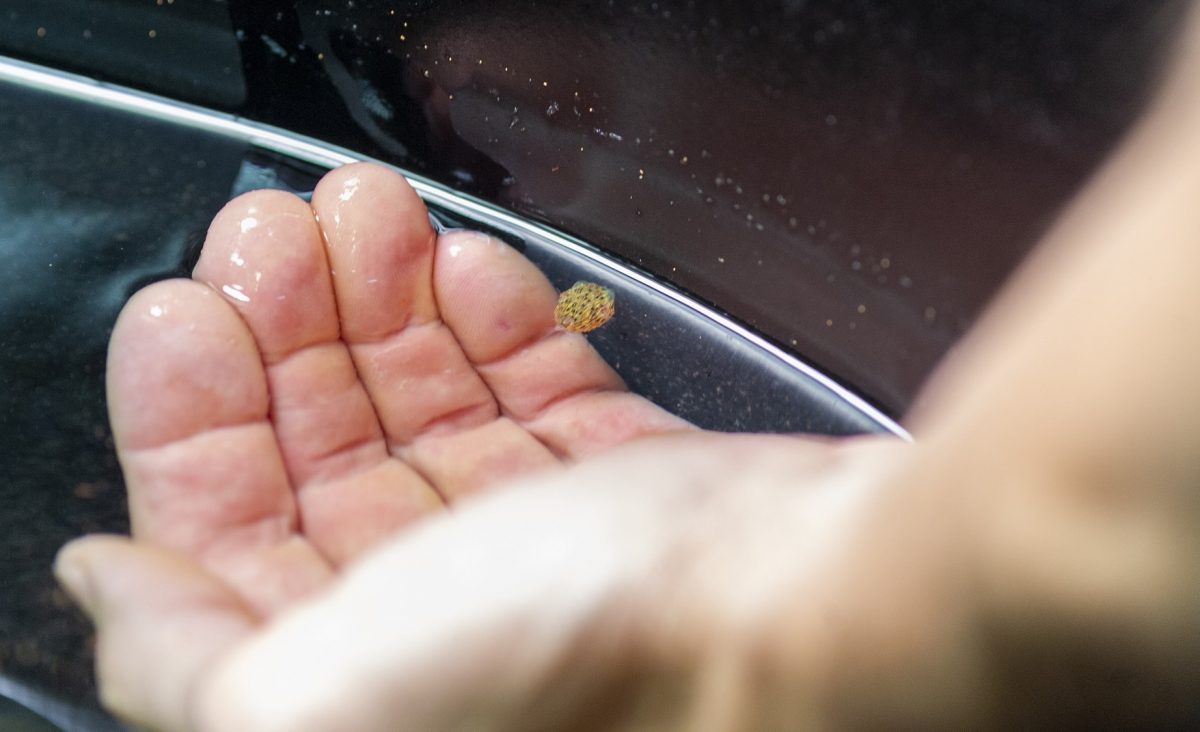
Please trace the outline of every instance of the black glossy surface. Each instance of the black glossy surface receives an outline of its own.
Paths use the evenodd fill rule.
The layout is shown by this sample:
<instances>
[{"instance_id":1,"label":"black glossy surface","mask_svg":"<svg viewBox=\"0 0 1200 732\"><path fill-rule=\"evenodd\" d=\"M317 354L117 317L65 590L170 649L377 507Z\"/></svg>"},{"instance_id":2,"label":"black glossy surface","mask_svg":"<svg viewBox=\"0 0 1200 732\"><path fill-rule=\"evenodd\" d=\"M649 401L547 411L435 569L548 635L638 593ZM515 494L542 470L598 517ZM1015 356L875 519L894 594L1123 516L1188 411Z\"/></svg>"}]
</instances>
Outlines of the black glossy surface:
<instances>
[{"instance_id":1,"label":"black glossy surface","mask_svg":"<svg viewBox=\"0 0 1200 732\"><path fill-rule=\"evenodd\" d=\"M0 673L72 704L94 705L90 633L48 573L55 551L64 541L87 532L127 530L124 494L113 452L104 403L104 356L112 323L128 295L150 281L183 271L185 257L225 198L244 152L240 145L198 138L195 134L101 110L82 110L80 105L5 85L0 86L0 128L6 131L0 153L0 255L0 452L4 477L0 484L0 654ZM85 717L78 728L69 720L57 720L63 728L100 729Z\"/></svg>"},{"instance_id":2,"label":"black glossy surface","mask_svg":"<svg viewBox=\"0 0 1200 732\"><path fill-rule=\"evenodd\" d=\"M198 0L157 4L112 0L84 5L128 11L118 29L100 13L78 55L65 52L61 34L78 33L76 0L20 0L0 30L0 49L183 98L223 104L212 89L229 85L226 72L199 56L191 82L172 82L154 70L165 46L175 49L201 31L236 38L246 99L224 108L393 161L579 235L699 294L864 391L895 414L902 413L938 357L950 346L1131 119L1146 96L1182 5L1174 0L969 0L953 3L902 3L891 0L657 0L649 2L498 0L296 0ZM145 70L115 64L87 47L106 44L144 57Z\"/></svg>"},{"instance_id":3,"label":"black glossy surface","mask_svg":"<svg viewBox=\"0 0 1200 732\"><path fill-rule=\"evenodd\" d=\"M700 294L858 386L895 413L903 411L921 380L1137 111L1181 4L1167 0L971 0L954 4L842 0L602 2L466 1L12 0L0 1L0 51L238 113L391 160L591 240ZM124 498L103 411L103 363L108 331L123 300L143 283L184 270L208 220L234 187L279 183L280 160L249 156L243 146L2 86L0 90L0 212L6 224L0 236L0 447L6 479L0 486L0 676L67 703L54 719L65 729L102 729L94 710L88 632L47 573L56 547L81 532L126 529ZM634 387L713 427L846 430L862 426L851 414L742 345L695 330L686 313L660 308L635 284L606 282L619 288L619 318L593 338ZM548 259L536 241L523 244L561 286L575 280L579 263ZM316 173L297 165L282 182L302 191Z\"/></svg>"},{"instance_id":4,"label":"black glossy surface","mask_svg":"<svg viewBox=\"0 0 1200 732\"><path fill-rule=\"evenodd\" d=\"M1142 95L1159 33L1149 21L1159 4L1143 2L1036 3L992 0L929 6L882 2L476 2L379 4L357 11L342 3L296 3L300 43L321 50L321 64L361 130L389 153L599 244L709 299L871 395L895 413L902 412L934 362L962 331L1128 121ZM272 108L261 112L290 127L296 118Z\"/></svg>"},{"instance_id":5,"label":"black glossy surface","mask_svg":"<svg viewBox=\"0 0 1200 732\"><path fill-rule=\"evenodd\" d=\"M7 732L61 732L60 728L28 709L0 696L0 730Z\"/></svg>"},{"instance_id":6,"label":"black glossy surface","mask_svg":"<svg viewBox=\"0 0 1200 732\"><path fill-rule=\"evenodd\" d=\"M105 345L118 311L130 294L151 281L187 273L209 220L231 194L259 187L278 187L302 193L309 190L323 171L221 138L15 86L0 84L0 126L8 135L0 153L0 258L0 447L5 478L0 487L0 587L0 697L12 681L43 700L39 707L64 729L104 729L110 726L95 710L89 630L49 575L54 553L66 540L84 533L128 530L123 488L104 408ZM656 291L539 238L501 227L493 231L521 249L562 288L581 278L599 281L617 291L617 317L590 338L634 390L705 427L730 430L813 431L837 434L874 429L871 421L809 378ZM443 211L434 213L440 225L474 225Z\"/></svg>"},{"instance_id":7,"label":"black glossy surface","mask_svg":"<svg viewBox=\"0 0 1200 732\"><path fill-rule=\"evenodd\" d=\"M665 298L660 292L536 237L523 237L500 228L491 231L516 245L541 269L561 292L579 280L598 282L615 292L617 313L610 322L588 335L590 341L632 390L705 429L731 431L808 432L837 435L881 431L879 426L836 394L741 337L717 326L701 315ZM443 224L453 226L461 223L453 217L434 211Z\"/></svg>"},{"instance_id":8,"label":"black glossy surface","mask_svg":"<svg viewBox=\"0 0 1200 732\"><path fill-rule=\"evenodd\" d=\"M247 101L238 42L224 1L198 0L3 0L0 4L0 43L8 52L20 54L58 68L87 72L99 69L108 77L135 82L140 87L196 102L234 107Z\"/></svg>"}]
</instances>

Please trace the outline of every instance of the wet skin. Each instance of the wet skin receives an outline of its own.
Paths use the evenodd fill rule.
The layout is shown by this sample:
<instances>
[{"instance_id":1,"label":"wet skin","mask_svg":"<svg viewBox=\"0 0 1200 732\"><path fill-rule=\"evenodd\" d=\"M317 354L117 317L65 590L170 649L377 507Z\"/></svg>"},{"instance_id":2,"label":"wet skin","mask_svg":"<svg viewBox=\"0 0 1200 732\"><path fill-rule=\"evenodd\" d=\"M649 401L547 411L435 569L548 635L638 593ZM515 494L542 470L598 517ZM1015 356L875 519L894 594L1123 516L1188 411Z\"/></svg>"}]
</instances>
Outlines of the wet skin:
<instances>
[{"instance_id":1,"label":"wet skin","mask_svg":"<svg viewBox=\"0 0 1200 732\"><path fill-rule=\"evenodd\" d=\"M331 172L317 188L311 206L290 194L258 190L230 202L213 222L192 281L166 281L138 293L124 310L111 340L108 394L115 437L127 480L134 538L191 556L238 591L257 612L266 615L328 582L338 569L395 531L502 479L551 469L642 435L685 429L689 426L626 390L618 377L579 336L554 329L556 292L535 267L502 242L471 232L434 233L419 199L401 177L380 167L353 165Z\"/></svg>"},{"instance_id":2,"label":"wet skin","mask_svg":"<svg viewBox=\"0 0 1200 732\"><path fill-rule=\"evenodd\" d=\"M165 729L391 729L399 714L416 728L454 726L476 712L463 698L482 699L497 726L534 724L524 696L469 679L539 678L552 669L568 703L549 719L591 722L596 697L610 700L600 719L705 715L685 696L647 707L625 681L626 656L649 653L650 691L708 683L709 665L691 660L711 638L752 636L782 648L816 629L781 632L791 600L807 594L803 581L780 604L740 608L742 594L773 593L806 562L786 561L766 579L741 577L744 566L769 566L830 539L821 514L847 481L839 476L843 456L865 451L882 459L860 462L873 475L901 445L706 435L627 390L581 335L556 326L557 292L534 266L505 244L475 232L432 232L423 204L400 176L380 167L353 164L326 175L309 204L285 193L258 190L230 202L213 222L192 279L160 282L134 295L120 316L109 347L108 398L117 447L128 488L133 538L89 537L63 550L56 571L99 626L98 673L104 703L122 717ZM482 623L499 642L462 646L461 635ZM559 639L531 658L525 649L542 647L529 623ZM824 490L795 491L804 476L827 484ZM571 661L594 653L612 655L612 664ZM371 659L391 657L399 666L382 673ZM702 572L675 565L694 555ZM599 469L561 472L582 461ZM668 619L652 598L677 609ZM115 571L97 584L93 569ZM262 685L277 679L279 697Z\"/></svg>"}]
</instances>

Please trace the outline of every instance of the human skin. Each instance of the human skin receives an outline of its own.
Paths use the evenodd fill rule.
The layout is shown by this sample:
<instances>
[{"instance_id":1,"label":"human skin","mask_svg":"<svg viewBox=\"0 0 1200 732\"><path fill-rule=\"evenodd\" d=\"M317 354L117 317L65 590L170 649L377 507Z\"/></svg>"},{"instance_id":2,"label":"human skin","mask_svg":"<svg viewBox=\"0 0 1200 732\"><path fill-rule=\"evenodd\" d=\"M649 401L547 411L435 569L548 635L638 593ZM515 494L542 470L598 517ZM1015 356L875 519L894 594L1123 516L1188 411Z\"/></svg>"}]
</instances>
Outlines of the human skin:
<instances>
[{"instance_id":1,"label":"human skin","mask_svg":"<svg viewBox=\"0 0 1200 732\"><path fill-rule=\"evenodd\" d=\"M554 291L528 262L498 242L464 231L435 236L415 195L399 177L379 167L351 165L328 174L309 205L282 193L257 191L233 201L214 221L194 278L152 285L131 299L113 333L108 371L111 420L129 492L133 537L86 537L63 548L55 570L98 626L98 675L103 703L124 718L165 730L306 730L644 728L728 729L1170 724L1196 719L1195 685L1200 667L1200 409L1200 205L1200 128L1193 63L1182 63L1167 90L926 389L909 421L917 445L878 438L843 439L703 434L628 392L580 336L553 331Z\"/></svg>"}]
</instances>

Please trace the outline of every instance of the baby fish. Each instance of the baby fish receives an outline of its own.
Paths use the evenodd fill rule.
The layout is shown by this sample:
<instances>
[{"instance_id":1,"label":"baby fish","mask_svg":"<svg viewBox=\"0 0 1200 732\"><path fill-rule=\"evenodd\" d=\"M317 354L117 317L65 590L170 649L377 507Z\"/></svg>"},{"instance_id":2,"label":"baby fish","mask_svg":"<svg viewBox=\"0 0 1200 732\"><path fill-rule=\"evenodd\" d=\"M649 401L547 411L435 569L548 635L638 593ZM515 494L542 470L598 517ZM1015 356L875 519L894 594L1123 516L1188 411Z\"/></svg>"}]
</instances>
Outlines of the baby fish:
<instances>
[{"instance_id":1,"label":"baby fish","mask_svg":"<svg viewBox=\"0 0 1200 732\"><path fill-rule=\"evenodd\" d=\"M561 293L554 312L556 323L567 331L578 333L587 333L603 325L614 316L614 295L612 291L594 282L577 282L569 289Z\"/></svg>"}]
</instances>

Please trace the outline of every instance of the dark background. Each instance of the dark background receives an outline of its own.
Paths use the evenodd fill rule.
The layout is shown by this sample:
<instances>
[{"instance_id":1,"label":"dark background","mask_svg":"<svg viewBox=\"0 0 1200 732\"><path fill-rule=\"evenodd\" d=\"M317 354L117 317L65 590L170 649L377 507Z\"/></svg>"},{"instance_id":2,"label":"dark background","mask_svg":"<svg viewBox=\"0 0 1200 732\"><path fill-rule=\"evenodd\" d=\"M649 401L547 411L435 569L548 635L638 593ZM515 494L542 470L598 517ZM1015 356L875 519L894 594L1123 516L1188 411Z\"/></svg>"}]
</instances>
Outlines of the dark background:
<instances>
[{"instance_id":1,"label":"dark background","mask_svg":"<svg viewBox=\"0 0 1200 732\"><path fill-rule=\"evenodd\" d=\"M0 0L0 52L274 124L383 159L579 236L713 303L859 391L895 416L908 409L921 382L1128 125L1152 90L1182 6L1175 2L1002 0L947 3L797 0L777 2L271 2L193 0ZM128 528L102 400L104 352L115 313L138 285L185 269L206 225L245 171L246 147L145 120L137 121L5 85L0 88L0 212L6 225L0 237L0 442L8 479L0 487L0 675L76 703L74 728L97 730L86 627L47 574L55 548L73 535Z\"/></svg>"},{"instance_id":2,"label":"dark background","mask_svg":"<svg viewBox=\"0 0 1200 732\"><path fill-rule=\"evenodd\" d=\"M694 292L847 382L895 416L904 413L925 377L1134 117L1153 87L1183 5L1169 0L976 0L940 3L846 0L599 2L413 1L5 0L0 46L10 53L278 124L390 161L574 233Z\"/></svg>"}]
</instances>

